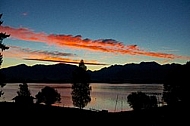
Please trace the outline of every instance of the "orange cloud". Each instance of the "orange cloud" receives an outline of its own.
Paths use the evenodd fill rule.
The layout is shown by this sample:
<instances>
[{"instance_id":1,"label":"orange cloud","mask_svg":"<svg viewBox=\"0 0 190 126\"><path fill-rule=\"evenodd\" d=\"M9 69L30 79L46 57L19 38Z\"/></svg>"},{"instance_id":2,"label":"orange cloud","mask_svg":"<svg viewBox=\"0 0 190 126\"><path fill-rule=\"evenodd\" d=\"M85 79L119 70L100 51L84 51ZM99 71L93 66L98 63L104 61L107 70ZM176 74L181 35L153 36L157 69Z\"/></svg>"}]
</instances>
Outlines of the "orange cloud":
<instances>
[{"instance_id":1,"label":"orange cloud","mask_svg":"<svg viewBox=\"0 0 190 126\"><path fill-rule=\"evenodd\" d=\"M54 62L74 64L79 64L80 60L74 60L71 58L62 58L65 57L72 57L77 55L70 53L65 53L57 51L46 51L36 50L32 50L28 48L23 48L15 46L10 46L10 51L5 52L7 57L19 58L19 59L21 58L25 60L29 60L44 61ZM96 61L92 60L90 61L85 61L85 64L90 65L107 65L109 64L99 63Z\"/></svg>"},{"instance_id":2,"label":"orange cloud","mask_svg":"<svg viewBox=\"0 0 190 126\"><path fill-rule=\"evenodd\" d=\"M70 60L66 59L68 60L61 58L50 58L42 59L38 59L30 58L32 59L28 58L23 58L26 60L31 60L44 61L56 62L63 63L67 63L71 64L69 63L74 64L79 64L80 60ZM85 62L85 64L90 65L110 65L108 64L99 63L93 62L87 62L89 61Z\"/></svg>"},{"instance_id":3,"label":"orange cloud","mask_svg":"<svg viewBox=\"0 0 190 126\"><path fill-rule=\"evenodd\" d=\"M82 36L78 35L77 36L69 35L63 35L47 34L42 32L38 33L35 32L30 29L26 28L14 28L7 26L0 26L0 32L5 32L11 35L10 37L16 39L34 42L39 42L51 45L52 44L61 47L68 47L76 49L84 49L96 51L112 53L121 54L137 55L141 55L153 57L166 58L170 59L179 58L186 58L190 59L190 57L176 56L178 55L164 53L158 52L151 52L140 49L137 45L125 45L122 43L112 39L102 39L96 40L86 39L82 39Z\"/></svg>"}]
</instances>

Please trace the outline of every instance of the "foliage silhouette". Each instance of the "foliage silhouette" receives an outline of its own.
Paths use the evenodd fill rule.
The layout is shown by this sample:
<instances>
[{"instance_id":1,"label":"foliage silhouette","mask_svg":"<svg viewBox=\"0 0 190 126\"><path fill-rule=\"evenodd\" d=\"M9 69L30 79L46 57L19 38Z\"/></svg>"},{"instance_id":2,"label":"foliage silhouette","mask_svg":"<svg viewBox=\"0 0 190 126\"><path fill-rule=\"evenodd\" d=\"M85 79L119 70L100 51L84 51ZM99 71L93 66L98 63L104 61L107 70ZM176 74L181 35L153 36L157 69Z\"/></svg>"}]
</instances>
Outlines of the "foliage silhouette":
<instances>
[{"instance_id":1,"label":"foliage silhouette","mask_svg":"<svg viewBox=\"0 0 190 126\"><path fill-rule=\"evenodd\" d=\"M163 97L163 101L167 103L167 105L174 105L180 102L183 103L187 103L188 95L188 89L189 79L190 81L188 74L189 74L190 66L190 61L184 65L176 67L176 69L172 70L168 75L164 83L164 88Z\"/></svg>"},{"instance_id":2,"label":"foliage silhouette","mask_svg":"<svg viewBox=\"0 0 190 126\"><path fill-rule=\"evenodd\" d=\"M127 101L129 104L132 109L133 107L133 110L138 110L147 109L155 107L159 107L157 105L157 101L156 96L149 96L142 92L133 92L127 96Z\"/></svg>"},{"instance_id":3,"label":"foliage silhouette","mask_svg":"<svg viewBox=\"0 0 190 126\"><path fill-rule=\"evenodd\" d=\"M0 48L2 52L0 52L0 67L1 67L3 60L3 54L2 54L4 50L6 50L10 48L2 43L4 39L10 36L10 35L5 34L7 33L2 33L1 31L0 36ZM4 81L5 81L5 77L1 72L0 75L0 84L1 88L3 88L6 84ZM3 21L1 21L1 18L3 14L0 14L0 27L2 25ZM0 92L0 97L4 94L3 90L1 89Z\"/></svg>"},{"instance_id":4,"label":"foliage silhouette","mask_svg":"<svg viewBox=\"0 0 190 126\"><path fill-rule=\"evenodd\" d=\"M15 103L23 105L29 105L33 104L33 101L34 97L32 97L29 88L28 90L28 86L27 83L21 83L23 84L19 84L19 91L17 91L17 96L12 99L15 100Z\"/></svg>"},{"instance_id":5,"label":"foliage silhouette","mask_svg":"<svg viewBox=\"0 0 190 126\"><path fill-rule=\"evenodd\" d=\"M36 99L36 104L44 103L49 106L50 106L55 103L58 102L62 101L61 100L61 96L59 92L58 94L58 91L52 87L46 86L45 87L40 90L42 91L37 92L39 93L35 95Z\"/></svg>"},{"instance_id":6,"label":"foliage silhouette","mask_svg":"<svg viewBox=\"0 0 190 126\"><path fill-rule=\"evenodd\" d=\"M11 36L5 33L2 33L1 31L0 36L0 47L2 51L0 54L1 58L0 56L1 60L0 61L0 66L2 62L2 56L3 58L2 52L5 50L9 49L9 47L3 44L3 40L8 37ZM1 24L4 22L0 20L0 27L1 25ZM1 18L3 14L0 14L0 18L1 20Z\"/></svg>"},{"instance_id":7,"label":"foliage silhouette","mask_svg":"<svg viewBox=\"0 0 190 126\"><path fill-rule=\"evenodd\" d=\"M90 94L91 88L89 85L90 78L86 70L87 70L87 68L84 63L82 59L79 64L79 68L78 66L77 69L73 72L73 76L72 91L71 93L72 97L73 105L80 108L81 109L85 107L91 100Z\"/></svg>"}]
</instances>

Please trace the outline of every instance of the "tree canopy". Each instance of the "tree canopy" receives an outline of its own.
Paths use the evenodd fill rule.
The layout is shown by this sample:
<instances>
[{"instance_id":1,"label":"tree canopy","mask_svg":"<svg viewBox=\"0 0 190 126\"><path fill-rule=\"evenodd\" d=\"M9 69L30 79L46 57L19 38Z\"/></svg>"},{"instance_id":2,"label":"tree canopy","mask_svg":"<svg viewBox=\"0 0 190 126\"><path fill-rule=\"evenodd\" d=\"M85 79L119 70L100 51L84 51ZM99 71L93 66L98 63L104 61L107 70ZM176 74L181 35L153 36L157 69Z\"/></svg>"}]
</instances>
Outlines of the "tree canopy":
<instances>
[{"instance_id":1,"label":"tree canopy","mask_svg":"<svg viewBox=\"0 0 190 126\"><path fill-rule=\"evenodd\" d=\"M42 91L37 92L39 93L35 95L36 99L37 99L36 102L37 104L41 103L45 103L46 105L50 106L55 103L58 102L62 101L61 100L61 96L59 92L58 94L58 91L52 87L48 86L45 86L45 87L40 90Z\"/></svg>"},{"instance_id":2,"label":"tree canopy","mask_svg":"<svg viewBox=\"0 0 190 126\"><path fill-rule=\"evenodd\" d=\"M142 92L133 92L127 96L127 101L129 104L132 109L133 107L133 110L137 110L146 109L150 108L157 107L157 101L156 96L149 96L146 94Z\"/></svg>"}]
</instances>

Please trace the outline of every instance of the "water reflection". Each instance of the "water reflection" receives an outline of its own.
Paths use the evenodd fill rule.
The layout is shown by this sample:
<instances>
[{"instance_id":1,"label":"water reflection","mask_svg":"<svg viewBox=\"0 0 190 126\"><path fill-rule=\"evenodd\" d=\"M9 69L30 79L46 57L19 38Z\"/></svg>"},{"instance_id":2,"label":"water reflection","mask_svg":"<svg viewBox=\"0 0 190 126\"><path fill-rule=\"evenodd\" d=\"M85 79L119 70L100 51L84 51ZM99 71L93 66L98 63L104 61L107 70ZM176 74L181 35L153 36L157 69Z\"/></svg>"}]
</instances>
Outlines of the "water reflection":
<instances>
[{"instance_id":1,"label":"water reflection","mask_svg":"<svg viewBox=\"0 0 190 126\"><path fill-rule=\"evenodd\" d=\"M127 96L132 92L140 91L150 93L162 93L163 91L163 85L161 84L117 84L97 83L91 83L90 86L92 87L91 94L91 102L83 109L100 110L107 110L111 112L118 111L123 111L132 110L129 106L127 102ZM72 85L68 83L66 84L57 84L37 83L28 83L29 89L31 91L31 95L34 96L44 87L48 85L49 86L56 88L61 95L61 103L55 105L61 106L68 107L74 107L72 104L72 100L71 93L72 89L71 88ZM17 86L21 83L8 84L3 88L3 90L5 94L0 99L2 101L12 101L12 98L17 95L17 93L19 86ZM161 95L159 95L158 98L161 99Z\"/></svg>"}]
</instances>

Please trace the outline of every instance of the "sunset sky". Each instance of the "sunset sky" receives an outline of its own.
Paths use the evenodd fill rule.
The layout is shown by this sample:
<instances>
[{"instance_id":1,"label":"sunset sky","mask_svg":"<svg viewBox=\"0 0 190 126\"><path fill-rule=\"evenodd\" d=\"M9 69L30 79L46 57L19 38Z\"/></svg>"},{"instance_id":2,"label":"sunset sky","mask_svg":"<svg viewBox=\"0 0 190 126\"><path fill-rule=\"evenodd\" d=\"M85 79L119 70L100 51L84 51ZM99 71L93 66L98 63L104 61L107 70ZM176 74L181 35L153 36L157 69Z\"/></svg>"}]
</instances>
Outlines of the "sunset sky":
<instances>
[{"instance_id":1,"label":"sunset sky","mask_svg":"<svg viewBox=\"0 0 190 126\"><path fill-rule=\"evenodd\" d=\"M4 22L0 27L0 32L10 34L10 37L3 40L4 44L10 47L8 50L3 51L3 61L1 68L23 64L31 66L37 64L55 64L60 62L74 64L83 59L86 64L88 69L93 70L98 70L104 67L108 67L115 64L122 65L130 63L136 63L154 61L160 64L173 63L185 64L185 63L190 60L190 0L0 0L0 11L3 15L0 20Z\"/></svg>"}]
</instances>

